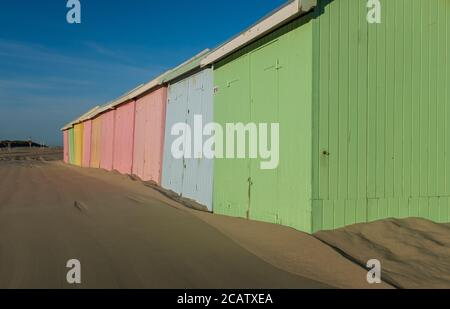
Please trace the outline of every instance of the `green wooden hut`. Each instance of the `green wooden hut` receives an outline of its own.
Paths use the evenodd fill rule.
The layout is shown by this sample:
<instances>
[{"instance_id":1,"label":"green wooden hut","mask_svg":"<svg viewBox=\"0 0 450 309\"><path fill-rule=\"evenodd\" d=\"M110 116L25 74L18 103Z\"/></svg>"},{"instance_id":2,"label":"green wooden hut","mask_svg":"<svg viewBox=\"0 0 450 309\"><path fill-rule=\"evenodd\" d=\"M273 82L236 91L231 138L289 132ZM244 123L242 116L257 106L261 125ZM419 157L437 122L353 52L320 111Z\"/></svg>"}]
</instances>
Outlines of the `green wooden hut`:
<instances>
[{"instance_id":1,"label":"green wooden hut","mask_svg":"<svg viewBox=\"0 0 450 309\"><path fill-rule=\"evenodd\" d=\"M308 233L386 218L422 217L439 222L449 222L450 181L450 0L383 0L372 2L364 0L296 0L288 3L239 35L214 50L202 61L202 65L214 65L214 120L224 126L228 123L279 123L279 163L277 169L265 170L260 169L260 159L215 159L213 208L216 213L286 225Z\"/></svg>"}]
</instances>

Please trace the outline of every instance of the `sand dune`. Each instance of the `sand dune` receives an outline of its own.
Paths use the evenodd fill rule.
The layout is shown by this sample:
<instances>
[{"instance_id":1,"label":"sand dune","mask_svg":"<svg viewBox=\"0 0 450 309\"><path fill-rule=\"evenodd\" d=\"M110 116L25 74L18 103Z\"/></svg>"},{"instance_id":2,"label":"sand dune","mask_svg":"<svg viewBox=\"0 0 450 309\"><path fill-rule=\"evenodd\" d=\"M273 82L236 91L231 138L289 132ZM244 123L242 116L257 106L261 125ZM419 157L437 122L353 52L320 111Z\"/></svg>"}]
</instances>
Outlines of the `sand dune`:
<instances>
[{"instance_id":1,"label":"sand dune","mask_svg":"<svg viewBox=\"0 0 450 309\"><path fill-rule=\"evenodd\" d=\"M370 259L378 259L382 265L382 276L384 281L400 288L450 288L450 225L434 223L426 220L415 219L396 220L392 219L366 224L355 225L338 231L317 233L316 237L343 253L350 259L361 265L365 265Z\"/></svg>"},{"instance_id":2,"label":"sand dune","mask_svg":"<svg viewBox=\"0 0 450 309\"><path fill-rule=\"evenodd\" d=\"M449 287L450 259L449 225L441 225L422 220L390 220L364 225L359 225L332 232L322 232L312 236L281 226L215 215L193 209L198 207L189 202L185 208L181 199L173 200L171 195L133 177L101 170L83 169L66 165L59 161L61 153L49 150L45 153L0 154L0 288L70 288L65 279L66 271L65 264L69 259L78 258L82 264L82 288L346 288ZM382 262L384 283L370 286L366 280L367 271L363 266L371 258L378 258Z\"/></svg>"}]
</instances>

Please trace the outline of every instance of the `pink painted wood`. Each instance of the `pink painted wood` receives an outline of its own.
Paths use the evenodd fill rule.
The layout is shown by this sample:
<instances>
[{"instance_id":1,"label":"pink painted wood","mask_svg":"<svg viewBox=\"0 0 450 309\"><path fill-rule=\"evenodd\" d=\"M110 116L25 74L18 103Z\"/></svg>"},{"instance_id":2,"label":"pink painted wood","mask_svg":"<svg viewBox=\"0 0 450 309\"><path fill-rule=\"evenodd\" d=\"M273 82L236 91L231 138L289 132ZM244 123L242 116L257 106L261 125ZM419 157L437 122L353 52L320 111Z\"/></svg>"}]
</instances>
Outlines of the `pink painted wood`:
<instances>
[{"instance_id":1,"label":"pink painted wood","mask_svg":"<svg viewBox=\"0 0 450 309\"><path fill-rule=\"evenodd\" d=\"M63 134L64 150L64 161L65 163L69 163L69 147L68 132L66 129L64 132L63 130Z\"/></svg>"},{"instance_id":2,"label":"pink painted wood","mask_svg":"<svg viewBox=\"0 0 450 309\"><path fill-rule=\"evenodd\" d=\"M90 167L91 152L92 124L92 120L88 120L84 122L83 133L83 150L82 163L82 167Z\"/></svg>"},{"instance_id":3,"label":"pink painted wood","mask_svg":"<svg viewBox=\"0 0 450 309\"><path fill-rule=\"evenodd\" d=\"M132 174L133 151L135 112L136 103L133 101L117 108L115 112L114 141L114 146L113 169L123 174Z\"/></svg>"},{"instance_id":4,"label":"pink painted wood","mask_svg":"<svg viewBox=\"0 0 450 309\"><path fill-rule=\"evenodd\" d=\"M158 184L161 184L162 164L163 158L164 136L166 112L167 94L167 87L162 87L137 100L136 105L134 144L133 169L133 173L145 181L153 181Z\"/></svg>"},{"instance_id":5,"label":"pink painted wood","mask_svg":"<svg viewBox=\"0 0 450 309\"><path fill-rule=\"evenodd\" d=\"M113 171L113 159L114 137L114 133L115 111L113 110L102 115L101 126L101 135L100 166L101 168L109 171Z\"/></svg>"},{"instance_id":6,"label":"pink painted wood","mask_svg":"<svg viewBox=\"0 0 450 309\"><path fill-rule=\"evenodd\" d=\"M92 120L91 137L91 154L90 163L91 168L100 168L100 163L101 143L101 120L102 116L100 116Z\"/></svg>"}]
</instances>

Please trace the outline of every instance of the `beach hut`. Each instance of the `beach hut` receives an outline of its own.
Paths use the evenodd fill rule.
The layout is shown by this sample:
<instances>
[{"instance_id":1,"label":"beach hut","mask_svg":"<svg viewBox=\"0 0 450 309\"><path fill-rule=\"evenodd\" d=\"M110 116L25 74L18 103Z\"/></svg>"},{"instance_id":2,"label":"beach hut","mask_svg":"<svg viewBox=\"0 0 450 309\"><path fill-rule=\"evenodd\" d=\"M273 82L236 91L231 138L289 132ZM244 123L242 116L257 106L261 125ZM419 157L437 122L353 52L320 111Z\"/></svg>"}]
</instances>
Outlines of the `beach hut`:
<instances>
[{"instance_id":1,"label":"beach hut","mask_svg":"<svg viewBox=\"0 0 450 309\"><path fill-rule=\"evenodd\" d=\"M216 159L214 173L214 209L216 213L282 224L307 232L333 229L357 223L387 218L421 217L440 222L449 222L450 168L450 131L446 129L450 120L448 88L450 67L449 25L450 1L411 0L399 1L381 0L381 23L371 16L379 14L364 1L342 0L291 1L250 28L213 51L201 62L204 66L214 64L214 120L219 123L279 123L279 163L275 169L261 170L261 159Z\"/></svg>"},{"instance_id":2,"label":"beach hut","mask_svg":"<svg viewBox=\"0 0 450 309\"><path fill-rule=\"evenodd\" d=\"M75 154L74 135L74 131L73 127L68 129L68 133L69 141L68 145L69 147L69 163L73 165L75 164Z\"/></svg>"},{"instance_id":3,"label":"beach hut","mask_svg":"<svg viewBox=\"0 0 450 309\"><path fill-rule=\"evenodd\" d=\"M61 129L63 133L64 137L64 161L68 163L82 167L89 167L89 165L84 163L88 161L88 159L90 148L91 130L90 117L99 107L97 106L92 109L75 120L71 122Z\"/></svg>"},{"instance_id":4,"label":"beach hut","mask_svg":"<svg viewBox=\"0 0 450 309\"><path fill-rule=\"evenodd\" d=\"M175 69L163 79L169 84L168 91L168 98L166 118L164 153L162 181L163 187L208 207L212 212L213 166L213 158L208 159L203 156L203 149L196 149L201 153L193 153L195 148L193 135L189 143L191 153L186 153L181 157L174 156L172 149L173 142L181 136L172 135L172 130L176 125L185 124L193 134L194 124L194 119L200 117L205 124L213 123L213 73L211 68L200 69L200 61L207 55L208 49Z\"/></svg>"},{"instance_id":5,"label":"beach hut","mask_svg":"<svg viewBox=\"0 0 450 309\"><path fill-rule=\"evenodd\" d=\"M132 173L145 180L152 181L206 205L216 213L281 224L309 233L387 218L421 217L438 222L450 222L450 149L448 124L450 120L448 85L450 80L450 31L449 24L450 4L448 0L375 1L368 6L366 1L338 0L292 0L268 15L251 27L213 50L190 61L135 89L92 115L91 163L110 170L116 167L127 173L132 149ZM210 165L201 155L174 157L170 150L175 138L171 129L178 123L196 126L196 115L201 115L204 124L213 119L215 128L222 129L222 141L215 133L215 148L223 150ZM129 124L122 137L122 129L115 129L115 122L129 122L116 115L121 107L131 103L135 105L133 140ZM67 137L68 161L73 164L75 159L74 128L78 123L72 123L63 129ZM212 203L206 199L212 191L208 188L208 169L213 170ZM209 92L213 93L213 104L208 103ZM98 151L93 150L94 144L100 144ZM132 115L131 108L122 114Z\"/></svg>"},{"instance_id":6,"label":"beach hut","mask_svg":"<svg viewBox=\"0 0 450 309\"><path fill-rule=\"evenodd\" d=\"M85 123L87 119L92 120L91 129L91 137L90 166L94 168L102 168L110 171L115 170L125 174L134 174L145 180L153 181L159 184L161 178L162 158L165 122L165 109L167 101L167 87L162 84L163 74L150 82L139 86L128 92L114 101L98 108L93 112L84 117Z\"/></svg>"},{"instance_id":7,"label":"beach hut","mask_svg":"<svg viewBox=\"0 0 450 309\"><path fill-rule=\"evenodd\" d=\"M152 181L158 184L161 184L161 178L163 157L164 138L165 122L167 95L167 86L159 86L159 87L144 95L138 98L136 102L135 127L134 140L133 167L133 173L145 181Z\"/></svg>"},{"instance_id":8,"label":"beach hut","mask_svg":"<svg viewBox=\"0 0 450 309\"><path fill-rule=\"evenodd\" d=\"M116 113L115 120L121 122L116 127L113 143L113 165L115 169L123 173L133 174L146 181L152 181L160 185L162 165L162 160L165 120L165 115L167 99L167 87L163 85L162 78L167 72L162 75L145 84L140 85L106 106ZM102 119L102 132L105 125ZM102 148L102 161L104 148Z\"/></svg>"},{"instance_id":9,"label":"beach hut","mask_svg":"<svg viewBox=\"0 0 450 309\"><path fill-rule=\"evenodd\" d=\"M98 106L92 111L86 115L85 120L91 120L91 135L90 158L90 168L101 168L109 171L113 171L113 161L115 118L115 111L113 107L111 107L111 102L102 106Z\"/></svg>"},{"instance_id":10,"label":"beach hut","mask_svg":"<svg viewBox=\"0 0 450 309\"><path fill-rule=\"evenodd\" d=\"M74 165L81 167L82 166L83 148L83 123L79 123L74 125Z\"/></svg>"},{"instance_id":11,"label":"beach hut","mask_svg":"<svg viewBox=\"0 0 450 309\"><path fill-rule=\"evenodd\" d=\"M113 169L118 171L123 174L132 174L134 138L135 114L136 101L132 100L127 103L118 106L115 112L114 140L113 155Z\"/></svg>"},{"instance_id":12,"label":"beach hut","mask_svg":"<svg viewBox=\"0 0 450 309\"><path fill-rule=\"evenodd\" d=\"M161 178L163 145L165 122L165 114L167 99L167 87L162 84L162 78L164 74L149 82L133 89L114 101L99 109L94 117L101 113L100 162L100 167L109 170L116 170L122 173L133 174L146 181L152 181L159 184Z\"/></svg>"},{"instance_id":13,"label":"beach hut","mask_svg":"<svg viewBox=\"0 0 450 309\"><path fill-rule=\"evenodd\" d=\"M60 130L63 132L64 144L64 161L69 164L74 165L75 165L76 154L75 147L75 135L74 126L77 122L78 118L77 119L69 123L64 127Z\"/></svg>"},{"instance_id":14,"label":"beach hut","mask_svg":"<svg viewBox=\"0 0 450 309\"><path fill-rule=\"evenodd\" d=\"M92 132L92 120L86 120L83 124L83 144L82 148L83 150L82 163L82 167L90 167L91 150Z\"/></svg>"},{"instance_id":15,"label":"beach hut","mask_svg":"<svg viewBox=\"0 0 450 309\"><path fill-rule=\"evenodd\" d=\"M160 184L161 178L163 145L165 122L165 115L167 100L167 88L163 83L162 78L167 72L148 83L140 85L112 102L100 108L88 117L94 119L93 124L92 143L98 148L91 152L91 166L96 167L97 165L106 170L116 170L122 173L133 174L144 180ZM100 157L100 159L92 158L94 156Z\"/></svg>"},{"instance_id":16,"label":"beach hut","mask_svg":"<svg viewBox=\"0 0 450 309\"><path fill-rule=\"evenodd\" d=\"M74 144L73 133L73 122L72 122L63 127L61 130L63 133L63 144L64 142L63 149L63 159L65 163L69 164L73 164L74 158L74 147L73 142Z\"/></svg>"},{"instance_id":17,"label":"beach hut","mask_svg":"<svg viewBox=\"0 0 450 309\"><path fill-rule=\"evenodd\" d=\"M96 107L92 109L77 120L78 122L82 123L83 128L82 145L82 167L90 167L91 156L92 140L92 120L90 119L91 115L95 113L95 112L101 107L97 106Z\"/></svg>"},{"instance_id":18,"label":"beach hut","mask_svg":"<svg viewBox=\"0 0 450 309\"><path fill-rule=\"evenodd\" d=\"M63 147L64 155L63 159L66 164L70 163L69 162L69 141L68 130L63 130Z\"/></svg>"},{"instance_id":19,"label":"beach hut","mask_svg":"<svg viewBox=\"0 0 450 309\"><path fill-rule=\"evenodd\" d=\"M93 168L100 168L101 148L101 116L97 116L90 121L92 121L91 136L91 150L90 167Z\"/></svg>"},{"instance_id":20,"label":"beach hut","mask_svg":"<svg viewBox=\"0 0 450 309\"><path fill-rule=\"evenodd\" d=\"M114 140L114 136L115 114L115 110L111 109L112 110L107 111L101 115L101 126L100 149L100 168L110 171L114 170L113 169L113 162Z\"/></svg>"}]
</instances>

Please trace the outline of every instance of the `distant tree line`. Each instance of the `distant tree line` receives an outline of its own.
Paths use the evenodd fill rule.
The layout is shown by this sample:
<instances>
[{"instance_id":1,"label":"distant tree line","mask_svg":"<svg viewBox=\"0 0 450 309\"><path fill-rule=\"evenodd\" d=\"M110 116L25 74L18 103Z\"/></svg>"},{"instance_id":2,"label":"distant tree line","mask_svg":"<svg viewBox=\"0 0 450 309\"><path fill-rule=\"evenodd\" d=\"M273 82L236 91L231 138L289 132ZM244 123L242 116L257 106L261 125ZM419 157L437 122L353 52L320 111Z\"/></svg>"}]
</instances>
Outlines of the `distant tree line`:
<instances>
[{"instance_id":1,"label":"distant tree line","mask_svg":"<svg viewBox=\"0 0 450 309\"><path fill-rule=\"evenodd\" d=\"M43 145L30 141L10 141L6 140L4 141L0 141L0 148L14 148L33 147L43 147L47 148L47 146Z\"/></svg>"}]
</instances>

